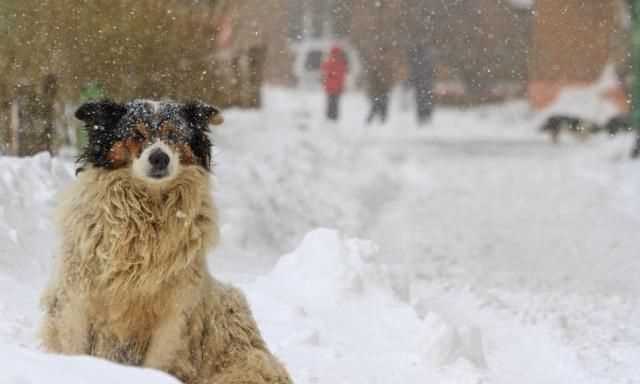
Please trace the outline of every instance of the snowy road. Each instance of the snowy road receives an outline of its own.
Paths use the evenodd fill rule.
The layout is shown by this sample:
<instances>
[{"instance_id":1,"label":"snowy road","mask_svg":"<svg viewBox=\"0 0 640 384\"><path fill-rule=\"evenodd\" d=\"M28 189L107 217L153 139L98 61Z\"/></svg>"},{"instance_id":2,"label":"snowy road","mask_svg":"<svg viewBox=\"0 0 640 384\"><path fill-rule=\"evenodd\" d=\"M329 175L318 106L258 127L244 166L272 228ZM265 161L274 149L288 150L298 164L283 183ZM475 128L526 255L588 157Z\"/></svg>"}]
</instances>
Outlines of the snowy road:
<instances>
[{"instance_id":1,"label":"snowy road","mask_svg":"<svg viewBox=\"0 0 640 384\"><path fill-rule=\"evenodd\" d=\"M628 259L636 250L637 217L631 212L616 208L615 188L599 179L611 175L598 173L618 170L610 159L593 156L598 149L595 144L583 148L554 148L547 143L535 141L507 142L484 140L453 141L435 140L427 144L381 144L400 173L406 168L406 180L396 181L402 187L384 203L385 207L378 214L373 226L369 220L366 236L394 246L398 252L404 247L420 258L419 249L425 250L423 255L449 257L464 265L465 269L475 269L473 276L486 283L488 278L531 278L549 283L567 284L600 292L640 292L636 276L640 275L640 259ZM412 187L410 180L422 178L428 179L428 188ZM403 223L413 223L408 227L402 226L406 234L390 232L387 228L398 228Z\"/></svg>"},{"instance_id":2,"label":"snowy road","mask_svg":"<svg viewBox=\"0 0 640 384\"><path fill-rule=\"evenodd\" d=\"M348 95L341 124L329 125L322 120L322 96L269 89L266 109L260 112L229 111L226 124L214 134L217 143L216 170L223 242L209 262L214 273L243 286L271 349L287 363L297 383L592 383L640 383L640 261L635 244L640 223L640 174L638 164L625 160L631 137L595 137L584 144L568 139L554 147L535 131L536 118L522 102L470 110L440 109L431 125L417 130L410 114L395 102L390 124L365 128L362 123L367 107L361 95ZM37 298L48 273L55 242L50 219L55 193L72 179L71 163L41 156L22 160L0 157L0 288L5 294L0 295L0 355L15 359L7 382L0 377L0 384L41 383L42 372L56 365L68 370L69 382L77 383L97 362L58 360L36 356ZM100 364L123 383L140 382L139 376ZM163 378L149 375L149 382L170 382ZM32 373L23 370L26 365L35 365Z\"/></svg>"}]
</instances>

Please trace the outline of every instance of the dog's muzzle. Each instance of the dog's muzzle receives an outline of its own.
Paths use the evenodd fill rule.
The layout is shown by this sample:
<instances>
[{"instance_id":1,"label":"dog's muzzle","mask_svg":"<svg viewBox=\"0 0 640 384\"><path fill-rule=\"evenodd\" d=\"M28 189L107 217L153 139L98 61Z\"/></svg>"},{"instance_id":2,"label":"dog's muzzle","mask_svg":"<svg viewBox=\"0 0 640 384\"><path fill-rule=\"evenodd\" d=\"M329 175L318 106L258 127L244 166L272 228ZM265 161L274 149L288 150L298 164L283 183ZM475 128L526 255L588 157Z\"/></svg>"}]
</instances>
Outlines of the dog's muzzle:
<instances>
[{"instance_id":1,"label":"dog's muzzle","mask_svg":"<svg viewBox=\"0 0 640 384\"><path fill-rule=\"evenodd\" d=\"M133 172L137 177L150 182L162 182L167 181L176 176L179 170L179 157L168 145L158 140L157 142L145 149L139 158L133 161Z\"/></svg>"}]
</instances>

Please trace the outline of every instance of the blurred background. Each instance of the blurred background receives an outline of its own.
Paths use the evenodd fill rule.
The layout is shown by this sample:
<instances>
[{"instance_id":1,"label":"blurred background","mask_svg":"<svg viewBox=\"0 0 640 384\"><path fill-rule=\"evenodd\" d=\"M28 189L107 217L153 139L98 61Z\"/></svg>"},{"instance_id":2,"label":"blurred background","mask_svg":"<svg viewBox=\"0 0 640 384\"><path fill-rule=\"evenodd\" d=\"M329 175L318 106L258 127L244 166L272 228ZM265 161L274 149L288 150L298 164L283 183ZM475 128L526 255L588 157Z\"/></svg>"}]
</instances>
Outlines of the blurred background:
<instances>
[{"instance_id":1,"label":"blurred background","mask_svg":"<svg viewBox=\"0 0 640 384\"><path fill-rule=\"evenodd\" d=\"M20 348L37 349L38 297L49 276L57 245L53 213L58 196L75 178L75 156L85 144L84 132L73 112L84 101L107 98L123 102L135 98L199 100L222 106L226 123L211 129L221 242L208 259L214 274L243 287L270 348L286 363L296 383L421 383L640 384L640 262L637 239L640 226L640 163L631 159L640 155L640 110L631 94L640 89L638 73L640 58L640 1L599 0L0 0L0 292L0 344L0 359L26 384L32 371L50 379L52 371ZM73 374L69 362L53 362L66 373Z\"/></svg>"},{"instance_id":2,"label":"blurred background","mask_svg":"<svg viewBox=\"0 0 640 384\"><path fill-rule=\"evenodd\" d=\"M477 2L429 0L272 0L259 4L253 1L150 1L18 1L0 1L0 117L1 149L4 153L25 155L78 142L74 133L66 129L75 123L68 119L70 107L90 98L201 98L225 107L260 108L262 88L275 85L296 89L322 89L321 64L335 44L344 50L348 62L347 81L350 90L367 89L368 71L381 56L387 61L383 75L390 88L411 82L410 50L419 43L429 46L434 76L432 91L435 104L467 106L519 98L528 100L534 110L549 106L564 87L586 85L597 81L607 65L612 65L619 83L610 87L604 96L613 99L622 112L628 110L630 63L630 12L625 1L482 0Z\"/></svg>"}]
</instances>

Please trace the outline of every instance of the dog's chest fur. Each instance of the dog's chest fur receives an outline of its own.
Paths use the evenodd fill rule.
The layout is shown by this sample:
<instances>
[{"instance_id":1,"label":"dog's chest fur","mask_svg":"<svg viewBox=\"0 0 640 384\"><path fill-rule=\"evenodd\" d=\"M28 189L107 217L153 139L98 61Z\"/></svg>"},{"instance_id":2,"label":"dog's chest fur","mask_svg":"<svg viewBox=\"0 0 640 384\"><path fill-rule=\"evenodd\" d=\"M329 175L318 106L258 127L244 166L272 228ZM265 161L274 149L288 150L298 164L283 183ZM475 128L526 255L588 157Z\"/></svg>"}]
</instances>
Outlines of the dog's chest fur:
<instances>
[{"instance_id":1,"label":"dog's chest fur","mask_svg":"<svg viewBox=\"0 0 640 384\"><path fill-rule=\"evenodd\" d=\"M90 354L133 365L139 365L150 340L152 331L176 300L176 284L189 284L197 288L201 280L206 251L216 237L215 212L209 196L208 177L195 168L184 172L172 187L162 192L149 191L135 181L124 171L107 171L91 170L82 175L76 188L63 207L62 219L65 230L64 246L69 249L65 262L77 264L81 273L71 277L79 280L81 286L86 290L89 321ZM194 296L197 301L197 289L194 289Z\"/></svg>"}]
</instances>

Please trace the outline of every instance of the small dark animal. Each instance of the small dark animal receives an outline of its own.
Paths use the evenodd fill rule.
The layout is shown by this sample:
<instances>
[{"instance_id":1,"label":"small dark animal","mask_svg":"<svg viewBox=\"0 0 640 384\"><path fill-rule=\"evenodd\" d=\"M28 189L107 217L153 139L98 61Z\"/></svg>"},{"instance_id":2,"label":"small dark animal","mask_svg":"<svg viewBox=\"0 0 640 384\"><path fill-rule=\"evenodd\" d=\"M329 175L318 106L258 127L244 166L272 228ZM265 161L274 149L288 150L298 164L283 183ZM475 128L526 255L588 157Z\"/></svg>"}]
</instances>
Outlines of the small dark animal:
<instances>
[{"instance_id":1,"label":"small dark animal","mask_svg":"<svg viewBox=\"0 0 640 384\"><path fill-rule=\"evenodd\" d=\"M601 127L596 123L572 116L564 115L553 115L547 119L541 128L541 131L548 133L555 144L559 141L560 133L564 131L570 133L581 140L585 140L592 134L601 130Z\"/></svg>"},{"instance_id":2,"label":"small dark animal","mask_svg":"<svg viewBox=\"0 0 640 384\"><path fill-rule=\"evenodd\" d=\"M608 121L605 125L605 130L609 135L614 136L620 133L628 133L633 130L630 117L627 113L622 115L615 116Z\"/></svg>"}]
</instances>

